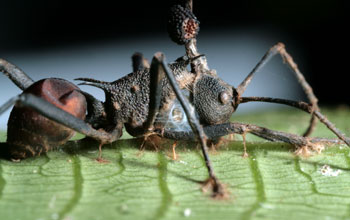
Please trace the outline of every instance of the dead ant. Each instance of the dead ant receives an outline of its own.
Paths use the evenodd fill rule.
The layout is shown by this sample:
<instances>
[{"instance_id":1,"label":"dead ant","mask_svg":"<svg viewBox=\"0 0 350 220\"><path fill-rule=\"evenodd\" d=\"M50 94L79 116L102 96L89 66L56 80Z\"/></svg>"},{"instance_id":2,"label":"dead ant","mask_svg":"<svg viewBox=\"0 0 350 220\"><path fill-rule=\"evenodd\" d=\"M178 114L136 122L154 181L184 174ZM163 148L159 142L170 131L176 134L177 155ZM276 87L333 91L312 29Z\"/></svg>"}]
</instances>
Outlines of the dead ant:
<instances>
[{"instance_id":1,"label":"dead ant","mask_svg":"<svg viewBox=\"0 0 350 220\"><path fill-rule=\"evenodd\" d=\"M100 101L71 83L62 79L50 78L35 82L16 66L0 58L0 71L9 77L18 87L22 89L23 93L11 99L0 107L0 114L10 107L15 104L10 116L8 124L7 141L10 156L14 159L20 159L38 155L66 142L76 131L99 141L99 159L101 159L101 148L104 144L111 143L119 139L122 134L123 127L133 136L137 137L141 136L146 138L150 135L155 135L176 140L199 140L210 178L203 183L212 188L214 197L222 197L226 195L223 185L219 181L215 174L208 155L207 140L213 140L232 133L244 135L250 133L271 141L281 141L302 148L316 149L318 144L327 143L345 143L350 147L350 139L343 134L325 117L321 114L315 95L282 43L278 43L269 50L246 78L236 88L228 84L218 77L215 70L208 68L206 57L198 52L196 44L196 38L199 28L199 22L192 12L192 0L187 0L184 5L175 5L171 10L168 25L168 31L172 40L179 44L185 44L186 55L177 59L174 63L168 64L163 54L158 52L154 55L151 64L139 53L135 53L132 58L133 72L118 80L111 82L106 82L88 78L77 78L83 82L79 85L89 85L103 89L106 96L105 102ZM228 121L240 104L253 101L267 102L283 104L298 108L312 115L309 127L303 136L276 131L254 125ZM265 97L242 97L242 95L256 73L276 54L280 54L297 78L311 103ZM174 117L174 107L179 101L186 116L191 129L186 131L170 129L165 122ZM314 129L317 119L326 125L340 140L308 137ZM192 70L186 69L189 64Z\"/></svg>"}]
</instances>

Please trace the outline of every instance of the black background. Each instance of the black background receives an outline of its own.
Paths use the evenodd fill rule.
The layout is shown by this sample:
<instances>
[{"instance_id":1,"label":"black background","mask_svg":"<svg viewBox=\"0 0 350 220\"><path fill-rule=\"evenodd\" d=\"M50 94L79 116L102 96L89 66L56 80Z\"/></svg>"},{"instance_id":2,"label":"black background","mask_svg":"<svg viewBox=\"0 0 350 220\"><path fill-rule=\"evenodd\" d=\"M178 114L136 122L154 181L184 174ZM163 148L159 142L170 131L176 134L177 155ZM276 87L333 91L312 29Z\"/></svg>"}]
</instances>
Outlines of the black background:
<instances>
[{"instance_id":1,"label":"black background","mask_svg":"<svg viewBox=\"0 0 350 220\"><path fill-rule=\"evenodd\" d=\"M295 0L291 1L271 0L221 1L204 1L196 0L194 4L194 12L201 22L201 28L214 32L219 29L233 29L246 26L277 27L285 32L292 39L302 46L304 51L303 58L307 65L307 78L320 100L321 104L350 104L350 99L348 90L349 80L345 77L349 76L348 65L349 61L347 48L349 39L347 33L349 26L346 16L346 11L349 5L345 0ZM8 52L15 52L29 50L39 50L45 48L54 48L63 45L86 43L97 41L110 41L151 32L165 32L167 10L174 1L119 1L109 2L100 0L92 2L84 1L53 0L47 1L42 0L36 1L13 0L1 2L0 23L0 56ZM331 91L337 89L337 94Z\"/></svg>"}]
</instances>

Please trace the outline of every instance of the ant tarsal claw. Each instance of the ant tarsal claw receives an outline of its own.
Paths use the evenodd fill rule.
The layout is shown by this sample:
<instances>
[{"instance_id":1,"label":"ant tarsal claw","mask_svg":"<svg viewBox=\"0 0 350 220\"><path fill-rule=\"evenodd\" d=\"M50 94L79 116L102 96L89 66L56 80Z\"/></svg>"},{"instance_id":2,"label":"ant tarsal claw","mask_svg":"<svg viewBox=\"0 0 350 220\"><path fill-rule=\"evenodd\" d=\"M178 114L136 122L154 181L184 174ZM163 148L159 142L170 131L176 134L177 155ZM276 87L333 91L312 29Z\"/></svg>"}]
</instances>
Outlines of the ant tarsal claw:
<instances>
[{"instance_id":1,"label":"ant tarsal claw","mask_svg":"<svg viewBox=\"0 0 350 220\"><path fill-rule=\"evenodd\" d=\"M228 199L229 197L229 192L226 186L223 184L214 176L215 177L210 177L205 181L203 183L201 188L204 193L210 193L210 196L215 199Z\"/></svg>"}]
</instances>

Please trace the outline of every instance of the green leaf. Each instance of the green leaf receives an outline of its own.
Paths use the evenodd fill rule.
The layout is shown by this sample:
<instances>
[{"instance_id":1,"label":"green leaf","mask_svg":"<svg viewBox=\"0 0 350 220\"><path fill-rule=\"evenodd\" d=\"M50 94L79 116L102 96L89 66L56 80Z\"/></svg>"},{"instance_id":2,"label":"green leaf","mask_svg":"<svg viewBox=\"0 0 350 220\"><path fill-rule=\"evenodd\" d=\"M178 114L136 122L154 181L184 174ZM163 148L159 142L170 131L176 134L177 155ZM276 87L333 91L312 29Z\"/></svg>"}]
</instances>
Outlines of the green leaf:
<instances>
[{"instance_id":1,"label":"green leaf","mask_svg":"<svg viewBox=\"0 0 350 220\"><path fill-rule=\"evenodd\" d=\"M292 146L281 143L273 143L248 135L248 148L249 158L242 158L243 146L238 135L235 140L224 144L216 151L212 151L210 155L216 174L227 187L230 192L230 199L222 201L211 199L209 195L201 192L201 186L198 182L207 179L207 171L200 152L194 143L180 142L176 149L180 159L176 161L171 159L171 146L174 141L165 141L159 151L150 150L138 151L142 140L124 139L103 148L103 157L110 163L99 163L95 160L98 152L96 143L71 141L60 150L50 152L46 155L24 160L19 163L0 160L0 219L66 219L202 219L350 219L350 150L345 145L329 146L323 153L307 158L301 158L294 155ZM309 119L308 114L292 111L269 112L234 116L232 120L262 125L274 129L301 134L307 126ZM350 109L340 109L323 111L343 132L350 136ZM327 128L319 123L315 135L325 137L335 137ZM334 176L326 175L324 165L328 165ZM0 140L5 141L5 136L2 132Z\"/></svg>"}]
</instances>

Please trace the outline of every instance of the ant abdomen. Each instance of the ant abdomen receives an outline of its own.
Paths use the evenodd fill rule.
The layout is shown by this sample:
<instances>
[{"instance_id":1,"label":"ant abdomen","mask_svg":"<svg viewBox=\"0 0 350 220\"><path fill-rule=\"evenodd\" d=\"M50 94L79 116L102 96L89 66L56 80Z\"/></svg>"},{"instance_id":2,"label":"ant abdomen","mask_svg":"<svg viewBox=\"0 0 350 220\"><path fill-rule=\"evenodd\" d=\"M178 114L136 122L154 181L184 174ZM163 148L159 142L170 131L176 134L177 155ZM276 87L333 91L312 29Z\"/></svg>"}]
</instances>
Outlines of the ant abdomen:
<instances>
[{"instance_id":1,"label":"ant abdomen","mask_svg":"<svg viewBox=\"0 0 350 220\"><path fill-rule=\"evenodd\" d=\"M13 159L22 159L33 156L39 155L67 142L75 133L74 131L53 121L48 119L35 111L27 107L23 107L19 105L15 105L11 112L8 123L7 140L9 147L9 156ZM78 87L71 83L65 80L56 78L49 78L35 82L22 93L29 93L37 96L66 111L76 117L84 120L85 118L87 105L85 96L80 93Z\"/></svg>"}]
</instances>

